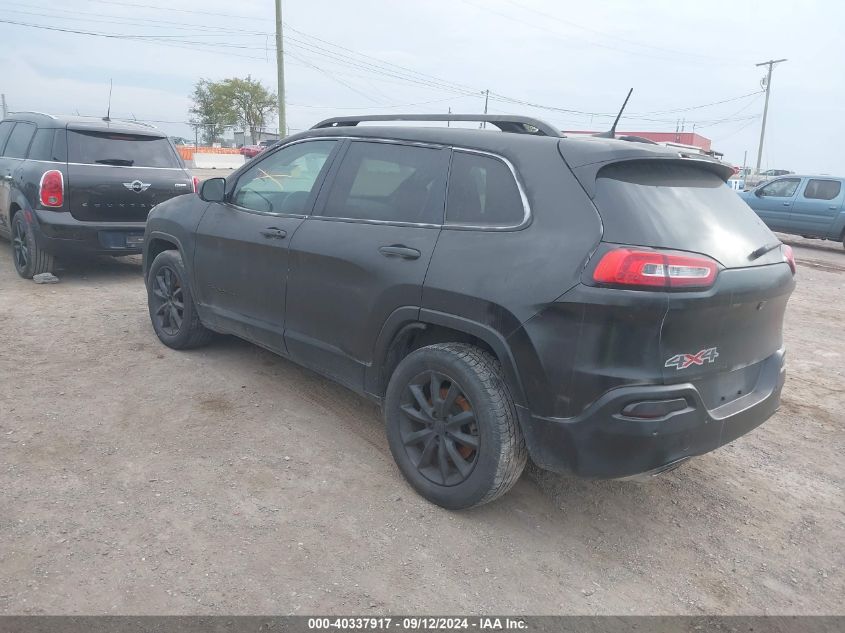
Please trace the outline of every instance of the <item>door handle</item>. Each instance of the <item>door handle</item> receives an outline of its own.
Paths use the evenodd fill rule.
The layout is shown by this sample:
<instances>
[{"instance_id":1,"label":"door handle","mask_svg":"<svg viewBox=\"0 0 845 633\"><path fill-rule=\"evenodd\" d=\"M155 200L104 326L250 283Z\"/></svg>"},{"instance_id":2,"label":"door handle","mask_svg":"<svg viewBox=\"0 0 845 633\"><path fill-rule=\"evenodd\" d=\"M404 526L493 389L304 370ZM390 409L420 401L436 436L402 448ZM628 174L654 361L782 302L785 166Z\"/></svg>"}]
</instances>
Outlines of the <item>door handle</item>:
<instances>
[{"instance_id":1,"label":"door handle","mask_svg":"<svg viewBox=\"0 0 845 633\"><path fill-rule=\"evenodd\" d=\"M269 239L284 239L287 234L284 230L274 227L269 227L266 229L261 231L261 235Z\"/></svg>"},{"instance_id":2,"label":"door handle","mask_svg":"<svg viewBox=\"0 0 845 633\"><path fill-rule=\"evenodd\" d=\"M838 207L834 205L835 206L829 206L828 209L831 210L837 210L838 208Z\"/></svg>"},{"instance_id":3,"label":"door handle","mask_svg":"<svg viewBox=\"0 0 845 633\"><path fill-rule=\"evenodd\" d=\"M405 259L416 259L420 257L421 253L419 250L399 245L394 245L390 246L383 246L378 249L381 254L387 257L399 257Z\"/></svg>"},{"instance_id":4,"label":"door handle","mask_svg":"<svg viewBox=\"0 0 845 633\"><path fill-rule=\"evenodd\" d=\"M791 204L791 202L782 202L783 206L790 206Z\"/></svg>"}]
</instances>

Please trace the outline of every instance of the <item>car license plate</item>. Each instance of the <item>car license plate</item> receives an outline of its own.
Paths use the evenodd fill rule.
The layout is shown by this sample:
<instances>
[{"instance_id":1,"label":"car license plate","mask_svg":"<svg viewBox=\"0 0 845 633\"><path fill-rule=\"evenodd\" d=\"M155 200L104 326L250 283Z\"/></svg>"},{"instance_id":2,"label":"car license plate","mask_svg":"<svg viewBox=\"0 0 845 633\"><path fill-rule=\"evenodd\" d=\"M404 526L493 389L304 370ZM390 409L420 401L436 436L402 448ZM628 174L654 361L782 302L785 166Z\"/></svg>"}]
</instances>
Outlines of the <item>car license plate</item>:
<instances>
[{"instance_id":1,"label":"car license plate","mask_svg":"<svg viewBox=\"0 0 845 633\"><path fill-rule=\"evenodd\" d=\"M126 235L126 246L129 247L139 246L143 245L144 238L143 234L135 234L131 235Z\"/></svg>"}]
</instances>

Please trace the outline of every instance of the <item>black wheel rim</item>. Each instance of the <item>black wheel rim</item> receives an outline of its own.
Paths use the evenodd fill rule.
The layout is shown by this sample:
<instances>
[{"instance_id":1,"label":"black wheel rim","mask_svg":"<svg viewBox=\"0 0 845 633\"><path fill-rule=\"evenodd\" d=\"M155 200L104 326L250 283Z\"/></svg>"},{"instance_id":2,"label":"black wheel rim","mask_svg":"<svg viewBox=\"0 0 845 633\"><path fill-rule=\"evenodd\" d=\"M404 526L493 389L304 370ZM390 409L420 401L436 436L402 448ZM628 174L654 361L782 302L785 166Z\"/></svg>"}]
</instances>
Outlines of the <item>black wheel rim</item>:
<instances>
[{"instance_id":1,"label":"black wheel rim","mask_svg":"<svg viewBox=\"0 0 845 633\"><path fill-rule=\"evenodd\" d=\"M19 220L14 223L13 232L13 242L14 258L15 264L18 270L24 270L27 266L29 259L29 252L25 228L22 222Z\"/></svg>"},{"instance_id":2,"label":"black wheel rim","mask_svg":"<svg viewBox=\"0 0 845 633\"><path fill-rule=\"evenodd\" d=\"M459 384L448 376L435 371L427 371L416 376L405 388L400 406L399 432L407 455L420 474L433 483L444 486L453 486L464 482L471 474L478 460L480 441L474 409Z\"/></svg>"},{"instance_id":3,"label":"black wheel rim","mask_svg":"<svg viewBox=\"0 0 845 633\"><path fill-rule=\"evenodd\" d=\"M158 329L168 335L173 336L179 333L184 319L184 290L178 274L169 266L164 266L157 271L152 283L153 319Z\"/></svg>"}]
</instances>

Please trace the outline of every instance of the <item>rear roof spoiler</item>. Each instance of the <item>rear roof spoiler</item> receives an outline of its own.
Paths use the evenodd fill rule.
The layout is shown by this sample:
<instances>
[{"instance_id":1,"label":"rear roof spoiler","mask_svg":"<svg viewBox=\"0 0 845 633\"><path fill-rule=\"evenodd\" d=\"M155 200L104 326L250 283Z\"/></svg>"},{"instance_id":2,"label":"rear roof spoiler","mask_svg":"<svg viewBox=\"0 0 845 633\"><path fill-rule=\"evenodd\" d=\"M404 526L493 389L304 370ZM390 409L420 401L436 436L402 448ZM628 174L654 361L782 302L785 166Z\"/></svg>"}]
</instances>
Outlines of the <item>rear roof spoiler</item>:
<instances>
[{"instance_id":1,"label":"rear roof spoiler","mask_svg":"<svg viewBox=\"0 0 845 633\"><path fill-rule=\"evenodd\" d=\"M386 114L383 115L349 116L329 118L314 125L311 129L319 129L337 127L353 127L362 122L380 122L403 121L432 122L460 121L481 122L490 123L504 132L541 136L560 137L564 136L553 126L536 118L513 115L461 114Z\"/></svg>"}]
</instances>

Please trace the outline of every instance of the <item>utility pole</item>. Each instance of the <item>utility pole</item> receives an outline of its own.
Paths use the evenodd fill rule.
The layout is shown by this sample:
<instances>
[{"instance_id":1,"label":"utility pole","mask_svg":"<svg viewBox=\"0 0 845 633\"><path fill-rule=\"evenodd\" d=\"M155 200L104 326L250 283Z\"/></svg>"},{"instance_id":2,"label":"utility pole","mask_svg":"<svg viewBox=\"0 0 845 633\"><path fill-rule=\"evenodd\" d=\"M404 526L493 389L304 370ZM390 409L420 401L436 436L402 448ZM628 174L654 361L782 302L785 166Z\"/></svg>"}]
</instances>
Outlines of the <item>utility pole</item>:
<instances>
[{"instance_id":1,"label":"utility pole","mask_svg":"<svg viewBox=\"0 0 845 633\"><path fill-rule=\"evenodd\" d=\"M485 97L484 110L484 114L487 115L488 111L489 91L490 93L489 89L488 89L484 91ZM482 124L482 128L486 129L486 122L485 120Z\"/></svg>"},{"instance_id":2,"label":"utility pole","mask_svg":"<svg viewBox=\"0 0 845 633\"><path fill-rule=\"evenodd\" d=\"M757 67L764 66L768 66L766 82L766 91L764 109L760 137L756 167L756 173L759 174L761 165L765 132L767 119L767 115L769 102L771 81L773 66L776 64L787 61L787 59L778 59L756 64Z\"/></svg>"},{"instance_id":3,"label":"utility pole","mask_svg":"<svg viewBox=\"0 0 845 633\"><path fill-rule=\"evenodd\" d=\"M2 111L2 118L5 118L8 114L6 101L5 94L0 94L0 111Z\"/></svg>"},{"instance_id":4,"label":"utility pole","mask_svg":"<svg viewBox=\"0 0 845 633\"><path fill-rule=\"evenodd\" d=\"M284 74L284 59L282 29L282 15L281 0L275 0L276 24L276 49L277 71L278 114L279 130L280 138L284 138L286 134L285 91Z\"/></svg>"}]
</instances>

